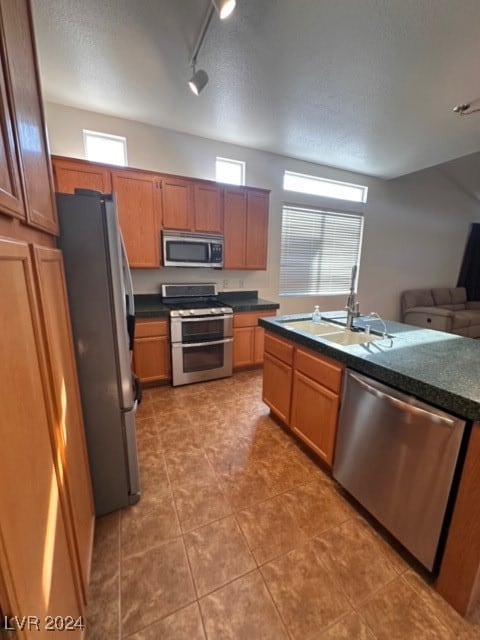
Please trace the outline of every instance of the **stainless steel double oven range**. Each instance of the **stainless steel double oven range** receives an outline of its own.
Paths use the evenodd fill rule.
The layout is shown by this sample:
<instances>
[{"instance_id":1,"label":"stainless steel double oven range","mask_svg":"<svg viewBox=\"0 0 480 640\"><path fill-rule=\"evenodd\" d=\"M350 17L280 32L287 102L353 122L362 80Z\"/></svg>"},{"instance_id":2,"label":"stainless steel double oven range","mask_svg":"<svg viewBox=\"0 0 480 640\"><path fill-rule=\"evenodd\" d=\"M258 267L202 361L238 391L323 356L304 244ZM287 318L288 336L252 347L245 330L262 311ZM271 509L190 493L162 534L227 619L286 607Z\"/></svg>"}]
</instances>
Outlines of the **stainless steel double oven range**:
<instances>
[{"instance_id":1,"label":"stainless steel double oven range","mask_svg":"<svg viewBox=\"0 0 480 640\"><path fill-rule=\"evenodd\" d=\"M233 310L219 301L216 284L164 284L162 288L162 303L170 309L171 350L172 356L172 384L175 386L231 376L233 355Z\"/></svg>"}]
</instances>

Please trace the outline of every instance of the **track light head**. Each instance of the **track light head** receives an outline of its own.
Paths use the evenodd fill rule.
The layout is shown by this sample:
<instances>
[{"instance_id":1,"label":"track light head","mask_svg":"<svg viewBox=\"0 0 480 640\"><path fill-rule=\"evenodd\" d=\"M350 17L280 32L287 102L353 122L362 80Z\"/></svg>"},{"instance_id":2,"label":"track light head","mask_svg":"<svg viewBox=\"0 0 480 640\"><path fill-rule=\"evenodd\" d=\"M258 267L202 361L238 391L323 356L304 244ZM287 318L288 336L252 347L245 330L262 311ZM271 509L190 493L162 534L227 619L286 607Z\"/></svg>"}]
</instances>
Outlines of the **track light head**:
<instances>
[{"instance_id":1,"label":"track light head","mask_svg":"<svg viewBox=\"0 0 480 640\"><path fill-rule=\"evenodd\" d=\"M200 69L196 71L194 68L194 72L192 77L189 81L189 86L193 93L198 96L208 83L208 74L204 70Z\"/></svg>"},{"instance_id":2,"label":"track light head","mask_svg":"<svg viewBox=\"0 0 480 640\"><path fill-rule=\"evenodd\" d=\"M235 8L236 4L236 0L212 0L213 3L218 13L221 20L223 20L230 16Z\"/></svg>"}]
</instances>

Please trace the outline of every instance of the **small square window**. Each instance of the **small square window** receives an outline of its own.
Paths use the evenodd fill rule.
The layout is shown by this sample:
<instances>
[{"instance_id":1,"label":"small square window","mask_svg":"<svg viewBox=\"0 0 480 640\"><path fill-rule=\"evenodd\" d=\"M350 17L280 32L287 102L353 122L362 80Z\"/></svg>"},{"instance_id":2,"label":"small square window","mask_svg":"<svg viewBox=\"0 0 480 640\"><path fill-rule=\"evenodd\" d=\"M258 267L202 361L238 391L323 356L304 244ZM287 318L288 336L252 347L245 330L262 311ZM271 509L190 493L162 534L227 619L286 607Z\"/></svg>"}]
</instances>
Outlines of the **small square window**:
<instances>
[{"instance_id":1,"label":"small square window","mask_svg":"<svg viewBox=\"0 0 480 640\"><path fill-rule=\"evenodd\" d=\"M126 138L124 137L101 133L87 130L83 130L85 154L87 160L109 164L127 166L126 142Z\"/></svg>"},{"instance_id":2,"label":"small square window","mask_svg":"<svg viewBox=\"0 0 480 640\"><path fill-rule=\"evenodd\" d=\"M216 160L216 181L226 183L238 185L245 185L245 162L225 158L217 157Z\"/></svg>"}]
</instances>

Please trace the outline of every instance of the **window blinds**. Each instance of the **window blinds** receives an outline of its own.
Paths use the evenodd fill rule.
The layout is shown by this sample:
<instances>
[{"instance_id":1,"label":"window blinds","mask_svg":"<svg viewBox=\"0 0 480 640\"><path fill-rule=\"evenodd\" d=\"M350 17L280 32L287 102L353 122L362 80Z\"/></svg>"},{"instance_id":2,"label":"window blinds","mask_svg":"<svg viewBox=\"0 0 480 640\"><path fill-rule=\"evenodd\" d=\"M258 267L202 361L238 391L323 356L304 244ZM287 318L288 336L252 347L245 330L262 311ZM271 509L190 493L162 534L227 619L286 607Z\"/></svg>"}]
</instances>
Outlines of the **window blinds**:
<instances>
[{"instance_id":1,"label":"window blinds","mask_svg":"<svg viewBox=\"0 0 480 640\"><path fill-rule=\"evenodd\" d=\"M330 295L345 294L350 291L352 265L359 264L364 220L363 215L321 211L317 209L309 209L284 205L282 211L282 230L280 276L280 296Z\"/></svg>"}]
</instances>

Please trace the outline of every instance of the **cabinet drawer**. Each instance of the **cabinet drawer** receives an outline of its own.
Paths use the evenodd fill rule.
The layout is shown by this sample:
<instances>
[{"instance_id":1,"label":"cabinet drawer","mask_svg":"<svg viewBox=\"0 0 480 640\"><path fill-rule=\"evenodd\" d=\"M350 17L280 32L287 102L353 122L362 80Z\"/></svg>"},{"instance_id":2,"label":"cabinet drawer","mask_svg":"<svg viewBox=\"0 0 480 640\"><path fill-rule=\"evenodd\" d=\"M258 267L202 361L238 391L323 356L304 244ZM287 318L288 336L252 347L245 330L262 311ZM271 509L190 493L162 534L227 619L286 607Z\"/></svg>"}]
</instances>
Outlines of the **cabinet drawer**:
<instances>
[{"instance_id":1,"label":"cabinet drawer","mask_svg":"<svg viewBox=\"0 0 480 640\"><path fill-rule=\"evenodd\" d=\"M269 333L265 333L264 348L265 352L273 355L287 364L292 365L293 363L293 357L294 349L293 344L273 336Z\"/></svg>"},{"instance_id":2,"label":"cabinet drawer","mask_svg":"<svg viewBox=\"0 0 480 640\"><path fill-rule=\"evenodd\" d=\"M341 365L323 356L318 355L302 349L297 349L295 356L295 369L334 392L339 393L341 388L343 369Z\"/></svg>"},{"instance_id":3,"label":"cabinet drawer","mask_svg":"<svg viewBox=\"0 0 480 640\"><path fill-rule=\"evenodd\" d=\"M233 319L233 325L235 328L242 327L248 327L257 326L259 318L272 316L276 316L276 312L272 310L268 310L261 312L245 312L235 313Z\"/></svg>"},{"instance_id":4,"label":"cabinet drawer","mask_svg":"<svg viewBox=\"0 0 480 640\"><path fill-rule=\"evenodd\" d=\"M168 336L168 321L155 319L156 320L137 320L135 327L135 338L149 337L160 336Z\"/></svg>"}]
</instances>

